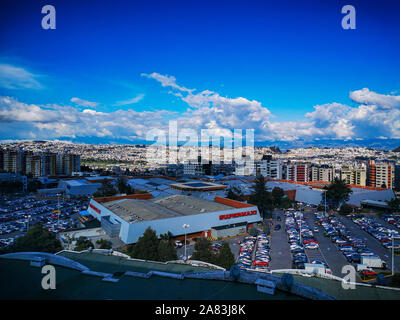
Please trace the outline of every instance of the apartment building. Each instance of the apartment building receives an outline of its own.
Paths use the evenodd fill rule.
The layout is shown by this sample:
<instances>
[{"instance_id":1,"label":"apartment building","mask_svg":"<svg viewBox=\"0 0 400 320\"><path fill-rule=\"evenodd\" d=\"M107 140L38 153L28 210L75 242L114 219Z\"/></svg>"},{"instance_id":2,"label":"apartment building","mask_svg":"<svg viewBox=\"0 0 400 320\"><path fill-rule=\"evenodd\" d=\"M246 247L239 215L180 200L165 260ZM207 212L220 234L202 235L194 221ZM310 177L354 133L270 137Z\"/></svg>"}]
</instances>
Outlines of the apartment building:
<instances>
[{"instance_id":1,"label":"apartment building","mask_svg":"<svg viewBox=\"0 0 400 320\"><path fill-rule=\"evenodd\" d=\"M395 177L395 167L392 163L384 161L378 162L374 160L370 160L368 163L368 167L367 174L368 178L367 181L369 186L374 187L379 187L388 189L392 189L394 187Z\"/></svg>"},{"instance_id":2,"label":"apartment building","mask_svg":"<svg viewBox=\"0 0 400 320\"><path fill-rule=\"evenodd\" d=\"M342 167L340 172L341 176L340 175L341 180L343 180L348 184L362 186L366 186L367 184L367 172L365 168Z\"/></svg>"},{"instance_id":3,"label":"apartment building","mask_svg":"<svg viewBox=\"0 0 400 320\"><path fill-rule=\"evenodd\" d=\"M286 179L290 181L299 182L309 182L310 178L310 168L309 164L288 164L286 168Z\"/></svg>"},{"instance_id":4,"label":"apartment building","mask_svg":"<svg viewBox=\"0 0 400 320\"><path fill-rule=\"evenodd\" d=\"M12 150L7 150L3 151L3 169L5 172L16 173L22 172L24 170L23 165L23 152L19 150L14 151Z\"/></svg>"},{"instance_id":5,"label":"apartment building","mask_svg":"<svg viewBox=\"0 0 400 320\"><path fill-rule=\"evenodd\" d=\"M256 171L262 174L264 177L272 179L282 179L282 165L281 160L277 159L272 159L272 155L264 155L261 161L255 163L256 165Z\"/></svg>"},{"instance_id":6,"label":"apartment building","mask_svg":"<svg viewBox=\"0 0 400 320\"><path fill-rule=\"evenodd\" d=\"M395 189L400 190L400 163L397 163L395 166Z\"/></svg>"},{"instance_id":7,"label":"apartment building","mask_svg":"<svg viewBox=\"0 0 400 320\"><path fill-rule=\"evenodd\" d=\"M329 181L329 182L333 181L334 177L334 172L333 168L326 165L318 166L313 165L311 168L311 181Z\"/></svg>"},{"instance_id":8,"label":"apartment building","mask_svg":"<svg viewBox=\"0 0 400 320\"><path fill-rule=\"evenodd\" d=\"M4 150L0 152L1 156L0 158L2 164L1 169L6 172L15 173L32 174L32 177L62 175L72 175L73 172L80 172L80 155L70 154L62 154L34 152L24 152L20 150Z\"/></svg>"}]
</instances>

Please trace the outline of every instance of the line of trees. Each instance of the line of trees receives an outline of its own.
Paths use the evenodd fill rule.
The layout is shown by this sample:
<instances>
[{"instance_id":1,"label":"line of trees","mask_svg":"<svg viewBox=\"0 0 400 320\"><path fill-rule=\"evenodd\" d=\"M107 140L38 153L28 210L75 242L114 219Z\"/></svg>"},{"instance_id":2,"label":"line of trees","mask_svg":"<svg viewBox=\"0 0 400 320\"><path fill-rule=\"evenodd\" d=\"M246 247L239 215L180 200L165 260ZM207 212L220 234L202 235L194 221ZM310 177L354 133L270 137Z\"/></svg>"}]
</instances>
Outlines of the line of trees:
<instances>
[{"instance_id":1,"label":"line of trees","mask_svg":"<svg viewBox=\"0 0 400 320\"><path fill-rule=\"evenodd\" d=\"M0 183L0 194L10 194L20 192L24 191L23 190L23 183L19 181L3 181L1 182Z\"/></svg>"},{"instance_id":2,"label":"line of trees","mask_svg":"<svg viewBox=\"0 0 400 320\"><path fill-rule=\"evenodd\" d=\"M200 238L195 245L195 250L191 258L191 259L211 263L222 267L228 270L235 264L234 255L231 250L228 242L223 242L218 254L212 252L211 243L207 238Z\"/></svg>"},{"instance_id":3,"label":"line of trees","mask_svg":"<svg viewBox=\"0 0 400 320\"><path fill-rule=\"evenodd\" d=\"M128 184L126 178L120 177L119 177L116 182L116 183L115 187L112 182L108 180L106 180L102 182L102 186L92 195L95 197L104 197L113 196L117 194L117 193L128 194L132 194L134 193L134 189Z\"/></svg>"},{"instance_id":4,"label":"line of trees","mask_svg":"<svg viewBox=\"0 0 400 320\"><path fill-rule=\"evenodd\" d=\"M148 227L143 234L138 240L136 244L128 245L127 252L130 257L139 259L155 261L160 261L164 262L177 259L176 250L172 241L170 232L158 238L155 231L149 227Z\"/></svg>"}]
</instances>

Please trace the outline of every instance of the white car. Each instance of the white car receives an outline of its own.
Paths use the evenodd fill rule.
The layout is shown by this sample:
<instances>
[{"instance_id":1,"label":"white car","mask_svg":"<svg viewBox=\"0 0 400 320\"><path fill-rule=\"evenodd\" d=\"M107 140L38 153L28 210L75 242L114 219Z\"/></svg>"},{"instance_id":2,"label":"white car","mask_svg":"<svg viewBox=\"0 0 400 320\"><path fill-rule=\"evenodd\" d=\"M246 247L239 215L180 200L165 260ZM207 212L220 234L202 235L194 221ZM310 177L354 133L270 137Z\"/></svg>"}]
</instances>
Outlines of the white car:
<instances>
[{"instance_id":1,"label":"white car","mask_svg":"<svg viewBox=\"0 0 400 320\"><path fill-rule=\"evenodd\" d=\"M307 243L309 244L305 244L304 247L307 249L316 249L320 246L316 243Z\"/></svg>"}]
</instances>

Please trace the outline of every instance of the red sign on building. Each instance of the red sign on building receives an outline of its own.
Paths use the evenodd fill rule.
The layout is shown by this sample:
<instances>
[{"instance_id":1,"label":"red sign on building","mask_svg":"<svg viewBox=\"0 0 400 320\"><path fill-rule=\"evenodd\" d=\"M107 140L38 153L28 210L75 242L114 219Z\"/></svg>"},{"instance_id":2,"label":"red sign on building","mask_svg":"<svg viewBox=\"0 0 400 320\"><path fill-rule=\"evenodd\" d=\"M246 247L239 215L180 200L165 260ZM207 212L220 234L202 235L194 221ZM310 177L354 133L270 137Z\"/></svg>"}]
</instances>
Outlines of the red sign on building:
<instances>
[{"instance_id":1,"label":"red sign on building","mask_svg":"<svg viewBox=\"0 0 400 320\"><path fill-rule=\"evenodd\" d=\"M257 214L257 210L253 210L251 211L247 211L236 213L228 214L224 215L220 215L219 218L221 220L240 217L251 215L255 215Z\"/></svg>"}]
</instances>

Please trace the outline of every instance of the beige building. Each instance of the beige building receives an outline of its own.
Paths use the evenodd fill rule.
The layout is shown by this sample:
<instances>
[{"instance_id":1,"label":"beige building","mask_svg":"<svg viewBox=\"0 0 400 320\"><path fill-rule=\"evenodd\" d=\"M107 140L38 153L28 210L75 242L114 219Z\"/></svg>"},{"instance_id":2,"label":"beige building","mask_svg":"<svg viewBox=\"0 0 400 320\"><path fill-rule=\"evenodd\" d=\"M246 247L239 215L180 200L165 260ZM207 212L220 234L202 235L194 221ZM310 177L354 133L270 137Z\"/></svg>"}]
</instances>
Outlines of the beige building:
<instances>
[{"instance_id":1,"label":"beige building","mask_svg":"<svg viewBox=\"0 0 400 320\"><path fill-rule=\"evenodd\" d=\"M311 169L311 181L329 181L329 182L333 181L334 177L334 173L333 168L326 166L317 167L319 166L313 166Z\"/></svg>"},{"instance_id":2,"label":"beige building","mask_svg":"<svg viewBox=\"0 0 400 320\"><path fill-rule=\"evenodd\" d=\"M366 170L365 168L357 168L343 167L341 170L341 180L343 180L348 184L362 186L366 186L366 179L367 175Z\"/></svg>"}]
</instances>

